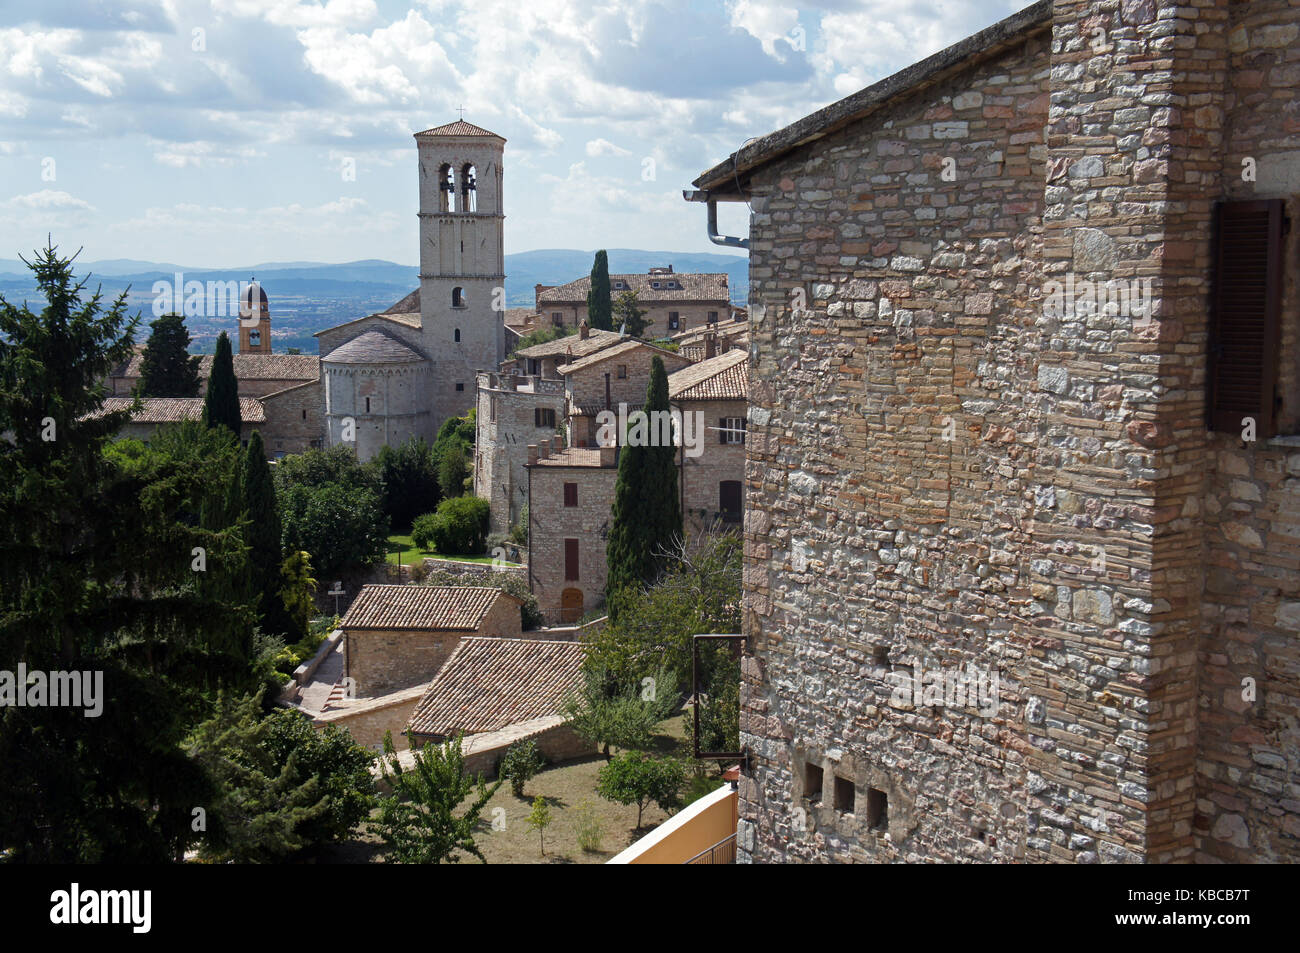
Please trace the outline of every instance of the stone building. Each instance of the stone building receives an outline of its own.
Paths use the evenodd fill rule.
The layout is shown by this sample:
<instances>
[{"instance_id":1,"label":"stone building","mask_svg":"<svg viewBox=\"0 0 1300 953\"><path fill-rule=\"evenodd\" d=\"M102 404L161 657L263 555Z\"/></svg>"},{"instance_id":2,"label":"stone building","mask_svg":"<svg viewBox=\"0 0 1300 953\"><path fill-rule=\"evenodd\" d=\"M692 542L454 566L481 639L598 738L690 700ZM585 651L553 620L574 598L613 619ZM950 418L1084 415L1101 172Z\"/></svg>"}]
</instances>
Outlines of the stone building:
<instances>
[{"instance_id":1,"label":"stone building","mask_svg":"<svg viewBox=\"0 0 1300 953\"><path fill-rule=\"evenodd\" d=\"M516 373L525 376L537 376L549 379L559 379L558 369L561 365L583 359L602 349L622 342L627 339L615 332L589 328L584 318L578 325L577 333L517 350L511 356Z\"/></svg>"},{"instance_id":2,"label":"stone building","mask_svg":"<svg viewBox=\"0 0 1300 953\"><path fill-rule=\"evenodd\" d=\"M662 337L709 324L729 323L733 316L727 273L675 273L671 265L651 268L647 274L610 274L611 298L615 302L622 293L636 292L639 308L646 312L646 338ZM535 307L543 322L556 326L575 327L588 316L587 298L591 285L590 275L558 286L535 285Z\"/></svg>"},{"instance_id":3,"label":"stone building","mask_svg":"<svg viewBox=\"0 0 1300 953\"><path fill-rule=\"evenodd\" d=\"M529 585L548 623L576 622L586 611L603 605L607 577L606 548L617 473L617 447L565 448L558 434L551 442L529 447L526 468L528 483Z\"/></svg>"},{"instance_id":4,"label":"stone building","mask_svg":"<svg viewBox=\"0 0 1300 953\"><path fill-rule=\"evenodd\" d=\"M679 472L684 530L689 538L707 530L740 530L743 517L743 482L745 478L745 442L747 419L748 351L732 350L676 371L668 379L670 404L684 416L691 415L697 421L690 429L690 435L699 441L697 453L687 447L681 451ZM715 343L710 339L705 346L710 350Z\"/></svg>"},{"instance_id":5,"label":"stone building","mask_svg":"<svg viewBox=\"0 0 1300 953\"><path fill-rule=\"evenodd\" d=\"M141 408L117 433L117 438L134 439L148 442L160 427L177 424L187 421L200 421L203 415L204 399L196 398L141 398ZM239 399L241 418L241 441L246 446L254 430L263 431L266 425L266 416L262 402L254 398L243 397ZM99 410L89 416L96 417L131 409L134 399L127 397L107 397Z\"/></svg>"},{"instance_id":6,"label":"stone building","mask_svg":"<svg viewBox=\"0 0 1300 953\"><path fill-rule=\"evenodd\" d=\"M556 373L564 379L569 445L580 447L597 447L597 416L605 410L626 415L644 404L654 357L660 358L669 374L690 364L689 358L636 339L628 338L580 359L559 366Z\"/></svg>"},{"instance_id":7,"label":"stone building","mask_svg":"<svg viewBox=\"0 0 1300 953\"><path fill-rule=\"evenodd\" d=\"M1300 177L1295 107L1300 65L1300 7L1284 1L1058 0L1038 3L944 51L742 148L696 180L696 201L749 200L752 356L749 389L743 676L739 844L741 860L1168 862L1294 861L1300 857L1300 640L1300 386L1300 238L1282 224L1296 216Z\"/></svg>"},{"instance_id":8,"label":"stone building","mask_svg":"<svg viewBox=\"0 0 1300 953\"><path fill-rule=\"evenodd\" d=\"M519 520L528 500L527 474L524 469L528 459L528 445L549 440L565 422L564 384L562 380L549 380L536 376L523 376L512 372L480 372L477 380L476 449L473 471L474 495L490 502L490 532L505 533Z\"/></svg>"},{"instance_id":9,"label":"stone building","mask_svg":"<svg viewBox=\"0 0 1300 953\"><path fill-rule=\"evenodd\" d=\"M497 369L504 356L503 137L461 120L415 134L419 176L420 288L385 312L361 318L317 333L322 360L327 444L350 443L353 436L360 459L369 459L385 444L400 443L412 435L432 442L445 419L464 414L475 402L474 390L478 372Z\"/></svg>"},{"instance_id":10,"label":"stone building","mask_svg":"<svg viewBox=\"0 0 1300 953\"><path fill-rule=\"evenodd\" d=\"M354 698L375 698L431 681L464 636L476 635L506 638L521 635L521 600L497 588L407 585L364 585L338 626L343 633L345 672Z\"/></svg>"}]
</instances>

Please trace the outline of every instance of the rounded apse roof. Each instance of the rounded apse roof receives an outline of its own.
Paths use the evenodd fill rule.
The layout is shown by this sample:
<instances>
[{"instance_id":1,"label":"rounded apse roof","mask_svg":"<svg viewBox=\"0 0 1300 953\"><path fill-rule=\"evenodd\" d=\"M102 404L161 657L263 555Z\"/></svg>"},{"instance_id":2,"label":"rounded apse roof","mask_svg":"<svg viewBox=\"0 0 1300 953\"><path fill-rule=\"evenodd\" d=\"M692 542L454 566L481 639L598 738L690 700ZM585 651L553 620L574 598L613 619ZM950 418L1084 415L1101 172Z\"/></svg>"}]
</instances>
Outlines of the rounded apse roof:
<instances>
[{"instance_id":1,"label":"rounded apse roof","mask_svg":"<svg viewBox=\"0 0 1300 953\"><path fill-rule=\"evenodd\" d=\"M394 338L377 330L371 330L362 333L341 345L322 358L323 363L342 364L377 364L416 363L424 361L424 357Z\"/></svg>"}]
</instances>

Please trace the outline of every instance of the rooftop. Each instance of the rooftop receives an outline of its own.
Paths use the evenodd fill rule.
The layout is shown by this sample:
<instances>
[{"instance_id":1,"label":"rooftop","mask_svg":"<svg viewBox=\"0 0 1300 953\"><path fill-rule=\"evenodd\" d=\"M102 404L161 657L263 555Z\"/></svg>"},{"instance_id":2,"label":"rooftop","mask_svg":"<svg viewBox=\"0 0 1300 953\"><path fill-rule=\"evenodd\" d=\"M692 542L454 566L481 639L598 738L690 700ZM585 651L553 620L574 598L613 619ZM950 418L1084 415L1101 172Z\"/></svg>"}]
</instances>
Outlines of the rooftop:
<instances>
[{"instance_id":1,"label":"rooftop","mask_svg":"<svg viewBox=\"0 0 1300 953\"><path fill-rule=\"evenodd\" d=\"M361 364L390 363L410 363L424 360L423 356L395 338L379 330L368 330L351 339L338 347L322 358L326 363Z\"/></svg>"},{"instance_id":2,"label":"rooftop","mask_svg":"<svg viewBox=\"0 0 1300 953\"><path fill-rule=\"evenodd\" d=\"M685 361L690 360L677 353L661 348L636 338L624 338L621 342L601 349L592 354L557 368L557 372L562 375L568 375L622 355L644 348L662 356L670 356Z\"/></svg>"},{"instance_id":3,"label":"rooftop","mask_svg":"<svg viewBox=\"0 0 1300 953\"><path fill-rule=\"evenodd\" d=\"M476 631L499 597L519 602L517 598L497 588L377 584L364 586L338 626L343 630L376 629L394 630L403 629Z\"/></svg>"},{"instance_id":4,"label":"rooftop","mask_svg":"<svg viewBox=\"0 0 1300 953\"><path fill-rule=\"evenodd\" d=\"M131 423L153 423L160 424L202 419L205 398L141 398L142 409L131 417ZM244 423L265 423L265 413L261 402L255 398L239 397L241 418ZM89 416L96 416L130 409L134 400L129 397L110 397L105 399L100 411Z\"/></svg>"},{"instance_id":5,"label":"rooftop","mask_svg":"<svg viewBox=\"0 0 1300 953\"><path fill-rule=\"evenodd\" d=\"M568 641L471 637L462 639L428 687L416 708L408 733L449 737L458 733L471 735L498 730L523 721L558 714L565 697L580 686L585 649L581 642Z\"/></svg>"},{"instance_id":6,"label":"rooftop","mask_svg":"<svg viewBox=\"0 0 1300 953\"><path fill-rule=\"evenodd\" d=\"M715 301L729 304L728 274L724 273L673 273L669 274L610 274L611 292L614 297L626 290L635 291L640 302L683 301ZM564 284L545 289L537 293L537 306L544 309L548 303L585 303L591 283L590 275ZM626 287L618 289L617 282L623 282ZM669 289L668 284L677 286ZM654 283L661 286L655 289Z\"/></svg>"},{"instance_id":7,"label":"rooftop","mask_svg":"<svg viewBox=\"0 0 1300 953\"><path fill-rule=\"evenodd\" d=\"M416 137L442 137L446 136L483 137L497 139L504 142L504 138L487 130L460 119L453 122L434 127L415 134Z\"/></svg>"},{"instance_id":8,"label":"rooftop","mask_svg":"<svg viewBox=\"0 0 1300 953\"><path fill-rule=\"evenodd\" d=\"M515 357L532 358L542 358L562 356L570 354L576 359L584 357L606 347L616 344L624 338L615 332L596 329L590 329L588 338L583 339L576 333L515 351Z\"/></svg>"},{"instance_id":9,"label":"rooftop","mask_svg":"<svg viewBox=\"0 0 1300 953\"><path fill-rule=\"evenodd\" d=\"M748 360L748 349L737 348L684 368L669 375L668 382L670 400L747 400Z\"/></svg>"},{"instance_id":10,"label":"rooftop","mask_svg":"<svg viewBox=\"0 0 1300 953\"><path fill-rule=\"evenodd\" d=\"M239 380L288 380L305 381L320 379L319 357L315 355L294 355L282 353L263 354L253 353L237 353L232 355L235 374ZM139 378L142 372L143 349L137 351L125 365L119 365L111 376L116 377ZM199 370L199 379L206 379L210 373L214 355L201 355Z\"/></svg>"}]
</instances>

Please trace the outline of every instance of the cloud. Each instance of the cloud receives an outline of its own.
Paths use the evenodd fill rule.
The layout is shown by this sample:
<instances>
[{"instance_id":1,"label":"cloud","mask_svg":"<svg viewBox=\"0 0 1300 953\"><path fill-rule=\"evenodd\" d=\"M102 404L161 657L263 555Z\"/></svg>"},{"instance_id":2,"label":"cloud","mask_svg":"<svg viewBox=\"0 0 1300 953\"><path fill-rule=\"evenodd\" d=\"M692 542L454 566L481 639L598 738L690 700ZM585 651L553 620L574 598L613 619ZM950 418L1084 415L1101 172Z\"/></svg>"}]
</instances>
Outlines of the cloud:
<instances>
[{"instance_id":1,"label":"cloud","mask_svg":"<svg viewBox=\"0 0 1300 953\"><path fill-rule=\"evenodd\" d=\"M603 138L597 138L586 143L585 149L586 155L590 157L611 156L630 156L631 152L614 144Z\"/></svg>"},{"instance_id":2,"label":"cloud","mask_svg":"<svg viewBox=\"0 0 1300 953\"><path fill-rule=\"evenodd\" d=\"M57 210L93 211L93 205L72 195L69 192L45 189L40 191L12 197L0 204L3 208L10 209L51 211Z\"/></svg>"}]
</instances>

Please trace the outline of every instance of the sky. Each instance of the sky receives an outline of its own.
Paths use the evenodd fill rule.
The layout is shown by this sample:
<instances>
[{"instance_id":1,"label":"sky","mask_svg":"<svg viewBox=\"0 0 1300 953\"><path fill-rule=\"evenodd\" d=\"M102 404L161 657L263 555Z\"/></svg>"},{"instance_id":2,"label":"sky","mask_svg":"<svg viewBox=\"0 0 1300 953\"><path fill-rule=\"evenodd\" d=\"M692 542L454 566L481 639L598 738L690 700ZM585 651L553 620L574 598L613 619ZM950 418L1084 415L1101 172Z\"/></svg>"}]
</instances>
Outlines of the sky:
<instances>
[{"instance_id":1,"label":"sky","mask_svg":"<svg viewBox=\"0 0 1300 953\"><path fill-rule=\"evenodd\" d=\"M417 260L417 166L413 134L460 116L505 138L504 183L506 253L546 248L624 248L726 252L706 239L704 209L680 197L693 179L752 138L770 133L1026 6L1026 0L835 0L790 5L780 0L476 0L0 0L0 258L13 258L43 244L48 233L64 249L83 248L83 260L130 258L206 267L232 267L271 261ZM719 218L724 233L745 234L747 208L722 205Z\"/></svg>"}]
</instances>

